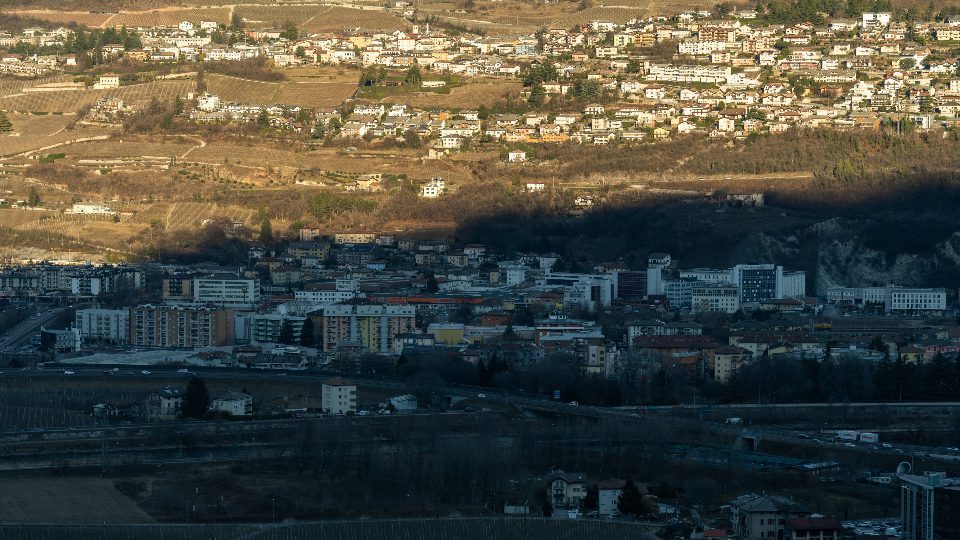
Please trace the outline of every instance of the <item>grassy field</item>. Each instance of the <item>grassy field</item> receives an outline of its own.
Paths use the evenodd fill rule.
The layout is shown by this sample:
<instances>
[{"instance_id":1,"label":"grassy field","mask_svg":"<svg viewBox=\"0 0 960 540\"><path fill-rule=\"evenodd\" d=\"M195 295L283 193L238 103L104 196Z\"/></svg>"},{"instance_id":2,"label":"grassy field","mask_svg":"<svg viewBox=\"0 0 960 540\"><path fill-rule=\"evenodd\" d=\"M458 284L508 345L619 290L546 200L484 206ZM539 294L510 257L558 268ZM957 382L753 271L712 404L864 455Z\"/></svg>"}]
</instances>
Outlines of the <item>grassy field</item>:
<instances>
[{"instance_id":1,"label":"grassy field","mask_svg":"<svg viewBox=\"0 0 960 540\"><path fill-rule=\"evenodd\" d=\"M97 478L43 478L21 479L5 478L0 480L0 520L6 524L35 522L114 523L148 523L154 521L134 503L118 491L110 480ZM6 538L10 537L0 529L0 536Z\"/></svg>"}]
</instances>

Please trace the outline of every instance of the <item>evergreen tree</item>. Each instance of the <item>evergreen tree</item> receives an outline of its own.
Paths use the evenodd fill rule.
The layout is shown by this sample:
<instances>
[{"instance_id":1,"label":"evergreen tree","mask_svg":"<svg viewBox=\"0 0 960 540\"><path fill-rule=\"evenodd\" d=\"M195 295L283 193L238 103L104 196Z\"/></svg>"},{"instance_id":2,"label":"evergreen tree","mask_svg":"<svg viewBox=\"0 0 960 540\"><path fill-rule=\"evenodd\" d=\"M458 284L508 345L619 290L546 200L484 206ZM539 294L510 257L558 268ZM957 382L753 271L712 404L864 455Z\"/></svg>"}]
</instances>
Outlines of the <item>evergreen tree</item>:
<instances>
[{"instance_id":1,"label":"evergreen tree","mask_svg":"<svg viewBox=\"0 0 960 540\"><path fill-rule=\"evenodd\" d=\"M548 500L543 503L542 507L542 511L543 517L552 517L553 513L553 507L550 501Z\"/></svg>"},{"instance_id":2,"label":"evergreen tree","mask_svg":"<svg viewBox=\"0 0 960 540\"><path fill-rule=\"evenodd\" d=\"M302 326L300 342L301 346L308 347L313 347L315 339L313 322L311 317L307 316Z\"/></svg>"},{"instance_id":3,"label":"evergreen tree","mask_svg":"<svg viewBox=\"0 0 960 540\"><path fill-rule=\"evenodd\" d=\"M627 480L622 490L619 498L617 504L619 512L623 515L640 515L643 510L643 499L641 494L632 480Z\"/></svg>"},{"instance_id":4,"label":"evergreen tree","mask_svg":"<svg viewBox=\"0 0 960 540\"><path fill-rule=\"evenodd\" d=\"M408 86L414 86L419 87L422 82L422 74L419 67L415 64L409 68L407 72L405 77L405 81Z\"/></svg>"},{"instance_id":5,"label":"evergreen tree","mask_svg":"<svg viewBox=\"0 0 960 540\"><path fill-rule=\"evenodd\" d=\"M197 377L192 377L188 382L181 410L182 416L186 418L200 418L206 413L210 405L210 397L206 386L203 380Z\"/></svg>"},{"instance_id":6,"label":"evergreen tree","mask_svg":"<svg viewBox=\"0 0 960 540\"><path fill-rule=\"evenodd\" d=\"M40 206L42 203L39 193L35 187L31 187L29 191L28 198L28 205L32 207Z\"/></svg>"},{"instance_id":7,"label":"evergreen tree","mask_svg":"<svg viewBox=\"0 0 960 540\"><path fill-rule=\"evenodd\" d=\"M936 401L948 400L953 391L949 386L952 380L953 372L952 367L943 354L938 352L924 371L924 385L926 389L926 395L919 397Z\"/></svg>"},{"instance_id":8,"label":"evergreen tree","mask_svg":"<svg viewBox=\"0 0 960 540\"><path fill-rule=\"evenodd\" d=\"M265 208L261 207L258 212L258 218L260 222L260 227L259 240L261 244L268 245L273 242L272 227L270 220Z\"/></svg>"},{"instance_id":9,"label":"evergreen tree","mask_svg":"<svg viewBox=\"0 0 960 540\"><path fill-rule=\"evenodd\" d=\"M0 133L12 132L13 128L12 123L6 113L0 110Z\"/></svg>"},{"instance_id":10,"label":"evergreen tree","mask_svg":"<svg viewBox=\"0 0 960 540\"><path fill-rule=\"evenodd\" d=\"M528 103L535 108L539 108L543 106L545 102L546 95L545 90L542 84L538 83L531 88L530 93L528 99Z\"/></svg>"},{"instance_id":11,"label":"evergreen tree","mask_svg":"<svg viewBox=\"0 0 960 540\"><path fill-rule=\"evenodd\" d=\"M599 500L599 493L598 489L596 485L591 485L593 486L588 487L586 495L582 503L584 509L589 510L595 510L598 508Z\"/></svg>"},{"instance_id":12,"label":"evergreen tree","mask_svg":"<svg viewBox=\"0 0 960 540\"><path fill-rule=\"evenodd\" d=\"M894 365L890 358L889 350L885 352L884 356L878 364L875 376L875 399L878 401L888 401L896 398L896 382L894 378Z\"/></svg>"},{"instance_id":13,"label":"evergreen tree","mask_svg":"<svg viewBox=\"0 0 960 540\"><path fill-rule=\"evenodd\" d=\"M431 274L427 277L426 286L426 292L431 293L435 293L439 292L439 286L435 276Z\"/></svg>"},{"instance_id":14,"label":"evergreen tree","mask_svg":"<svg viewBox=\"0 0 960 540\"><path fill-rule=\"evenodd\" d=\"M292 325L290 321L286 319L283 320L278 338L278 342L285 345L295 345L295 338L293 329Z\"/></svg>"}]
</instances>

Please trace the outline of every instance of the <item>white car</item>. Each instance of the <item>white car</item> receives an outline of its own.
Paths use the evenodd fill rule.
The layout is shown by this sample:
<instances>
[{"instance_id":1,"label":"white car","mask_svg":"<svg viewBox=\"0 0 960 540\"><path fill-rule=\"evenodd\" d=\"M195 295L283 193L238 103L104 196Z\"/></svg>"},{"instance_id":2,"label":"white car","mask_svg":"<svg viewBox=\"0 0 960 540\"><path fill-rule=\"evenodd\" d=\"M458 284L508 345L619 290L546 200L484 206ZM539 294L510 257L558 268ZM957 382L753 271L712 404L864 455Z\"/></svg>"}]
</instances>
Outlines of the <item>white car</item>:
<instances>
[{"instance_id":1,"label":"white car","mask_svg":"<svg viewBox=\"0 0 960 540\"><path fill-rule=\"evenodd\" d=\"M143 370L142 369L141 374L146 375L151 375L151 372L147 370Z\"/></svg>"},{"instance_id":2,"label":"white car","mask_svg":"<svg viewBox=\"0 0 960 540\"><path fill-rule=\"evenodd\" d=\"M75 373L74 371L70 370L64 370L63 373L65 375L74 375Z\"/></svg>"},{"instance_id":3,"label":"white car","mask_svg":"<svg viewBox=\"0 0 960 540\"><path fill-rule=\"evenodd\" d=\"M477 398L483 399L486 398L486 395L482 393L481 393L477 395Z\"/></svg>"},{"instance_id":4,"label":"white car","mask_svg":"<svg viewBox=\"0 0 960 540\"><path fill-rule=\"evenodd\" d=\"M190 371L184 368L182 368L177 370L177 373L184 374L188 374L189 372Z\"/></svg>"}]
</instances>

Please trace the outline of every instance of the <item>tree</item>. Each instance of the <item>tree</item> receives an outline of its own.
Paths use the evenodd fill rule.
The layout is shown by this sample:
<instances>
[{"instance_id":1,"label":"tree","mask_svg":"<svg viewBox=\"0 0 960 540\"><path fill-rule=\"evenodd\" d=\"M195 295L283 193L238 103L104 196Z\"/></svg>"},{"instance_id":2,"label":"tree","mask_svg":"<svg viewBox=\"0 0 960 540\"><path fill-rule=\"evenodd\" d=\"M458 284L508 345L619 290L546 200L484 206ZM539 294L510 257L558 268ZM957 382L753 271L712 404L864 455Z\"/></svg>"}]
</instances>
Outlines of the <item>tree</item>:
<instances>
[{"instance_id":1,"label":"tree","mask_svg":"<svg viewBox=\"0 0 960 540\"><path fill-rule=\"evenodd\" d=\"M259 236L259 241L263 244L269 244L273 242L271 219L267 218L261 222L261 226Z\"/></svg>"},{"instance_id":2,"label":"tree","mask_svg":"<svg viewBox=\"0 0 960 540\"><path fill-rule=\"evenodd\" d=\"M617 503L618 511L623 515L638 515L642 513L643 509L643 498L641 493L632 480L627 480L622 490Z\"/></svg>"},{"instance_id":3,"label":"tree","mask_svg":"<svg viewBox=\"0 0 960 540\"><path fill-rule=\"evenodd\" d=\"M40 197L39 193L35 187L31 187L29 191L28 200L28 206L34 207L42 205L42 201Z\"/></svg>"},{"instance_id":4,"label":"tree","mask_svg":"<svg viewBox=\"0 0 960 540\"><path fill-rule=\"evenodd\" d=\"M430 293L434 293L439 292L439 286L435 276L431 274L427 277L426 286L426 292Z\"/></svg>"},{"instance_id":5,"label":"tree","mask_svg":"<svg viewBox=\"0 0 960 540\"><path fill-rule=\"evenodd\" d=\"M198 67L197 72L195 83L195 94L200 95L206 93L207 87L205 80L205 75L204 70L202 62Z\"/></svg>"},{"instance_id":6,"label":"tree","mask_svg":"<svg viewBox=\"0 0 960 540\"><path fill-rule=\"evenodd\" d=\"M422 82L422 74L417 64L411 66L406 73L405 81L408 86L420 86Z\"/></svg>"},{"instance_id":7,"label":"tree","mask_svg":"<svg viewBox=\"0 0 960 540\"><path fill-rule=\"evenodd\" d=\"M184 110L184 105L183 100L179 95L175 97L173 105L173 114L178 116L183 114Z\"/></svg>"},{"instance_id":8,"label":"tree","mask_svg":"<svg viewBox=\"0 0 960 540\"><path fill-rule=\"evenodd\" d=\"M281 326L280 332L278 338L278 342L285 345L294 345L296 340L295 341L294 331L291 323L289 319L284 319Z\"/></svg>"},{"instance_id":9,"label":"tree","mask_svg":"<svg viewBox=\"0 0 960 540\"><path fill-rule=\"evenodd\" d=\"M548 500L543 503L542 507L542 511L543 517L551 517L553 514L553 507L550 501Z\"/></svg>"},{"instance_id":10,"label":"tree","mask_svg":"<svg viewBox=\"0 0 960 540\"><path fill-rule=\"evenodd\" d=\"M12 123L6 113L0 110L0 133L12 132L13 128Z\"/></svg>"},{"instance_id":11,"label":"tree","mask_svg":"<svg viewBox=\"0 0 960 540\"><path fill-rule=\"evenodd\" d=\"M544 86L538 83L531 88L530 93L528 99L528 103L532 106L536 108L540 108L544 105L545 101L546 94Z\"/></svg>"},{"instance_id":12,"label":"tree","mask_svg":"<svg viewBox=\"0 0 960 540\"><path fill-rule=\"evenodd\" d=\"M599 494L598 487L595 485L588 487L587 491L586 496L583 500L582 505L585 510L595 510L598 508L599 498Z\"/></svg>"},{"instance_id":13,"label":"tree","mask_svg":"<svg viewBox=\"0 0 960 540\"><path fill-rule=\"evenodd\" d=\"M184 396L181 413L184 418L200 418L206 413L210 405L210 398L209 393L204 381L198 377L192 377L188 382Z\"/></svg>"},{"instance_id":14,"label":"tree","mask_svg":"<svg viewBox=\"0 0 960 540\"><path fill-rule=\"evenodd\" d=\"M312 347L314 344L314 327L311 317L307 316L303 324L301 331L300 345L306 347Z\"/></svg>"},{"instance_id":15,"label":"tree","mask_svg":"<svg viewBox=\"0 0 960 540\"><path fill-rule=\"evenodd\" d=\"M411 128L404 131L403 136L405 145L410 148L420 148L422 143L419 134L415 130Z\"/></svg>"},{"instance_id":16,"label":"tree","mask_svg":"<svg viewBox=\"0 0 960 540\"><path fill-rule=\"evenodd\" d=\"M269 126L270 119L266 109L262 109L259 114L257 119L257 123L260 127L265 128Z\"/></svg>"}]
</instances>

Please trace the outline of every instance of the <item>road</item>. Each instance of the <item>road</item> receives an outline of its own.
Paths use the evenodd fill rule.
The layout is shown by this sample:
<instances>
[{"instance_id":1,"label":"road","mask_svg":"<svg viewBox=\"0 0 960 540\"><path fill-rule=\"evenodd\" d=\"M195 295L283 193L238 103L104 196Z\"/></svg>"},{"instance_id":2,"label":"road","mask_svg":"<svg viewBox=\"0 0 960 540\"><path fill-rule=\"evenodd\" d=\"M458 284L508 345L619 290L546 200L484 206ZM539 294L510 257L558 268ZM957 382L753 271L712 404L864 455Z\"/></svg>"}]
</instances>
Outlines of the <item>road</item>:
<instances>
[{"instance_id":1,"label":"road","mask_svg":"<svg viewBox=\"0 0 960 540\"><path fill-rule=\"evenodd\" d=\"M675 428L726 436L731 439L746 438L759 442L765 441L803 447L826 449L843 452L859 452L905 459L929 459L943 462L960 463L960 451L954 452L943 449L901 444L888 448L873 444L855 443L852 447L827 435L813 436L797 431L732 425L670 415L671 411L686 410L697 406L662 407L657 405L637 408L580 406L555 401L543 396L519 392L506 392L491 388L462 385L445 385L441 391L450 396L493 401L511 405L520 409L546 414L611 420L623 422L640 422L656 419L666 420ZM124 379L150 379L167 384L171 381L188 377L171 366L91 366L63 364L56 368L52 367L1 371L0 376L7 378L77 378L81 379L115 377L119 382ZM319 384L342 376L338 374L307 371L273 371L227 368L197 368L190 371L205 379L214 380L237 380L312 383ZM377 377L352 375L351 378L361 385L405 392L410 389L406 381ZM954 402L891 404L901 406L941 408L948 407L960 408L960 403ZM839 407L835 404L786 404L782 405L755 405L764 408L785 407ZM850 406L878 407L884 404L850 404ZM107 375L114 367L118 370L112 375ZM143 375L142 370L148 370L151 374Z\"/></svg>"},{"instance_id":2,"label":"road","mask_svg":"<svg viewBox=\"0 0 960 540\"><path fill-rule=\"evenodd\" d=\"M27 343L34 334L39 331L40 327L45 325L53 321L69 308L53 308L29 317L10 329L0 337L4 352L10 352Z\"/></svg>"}]
</instances>

